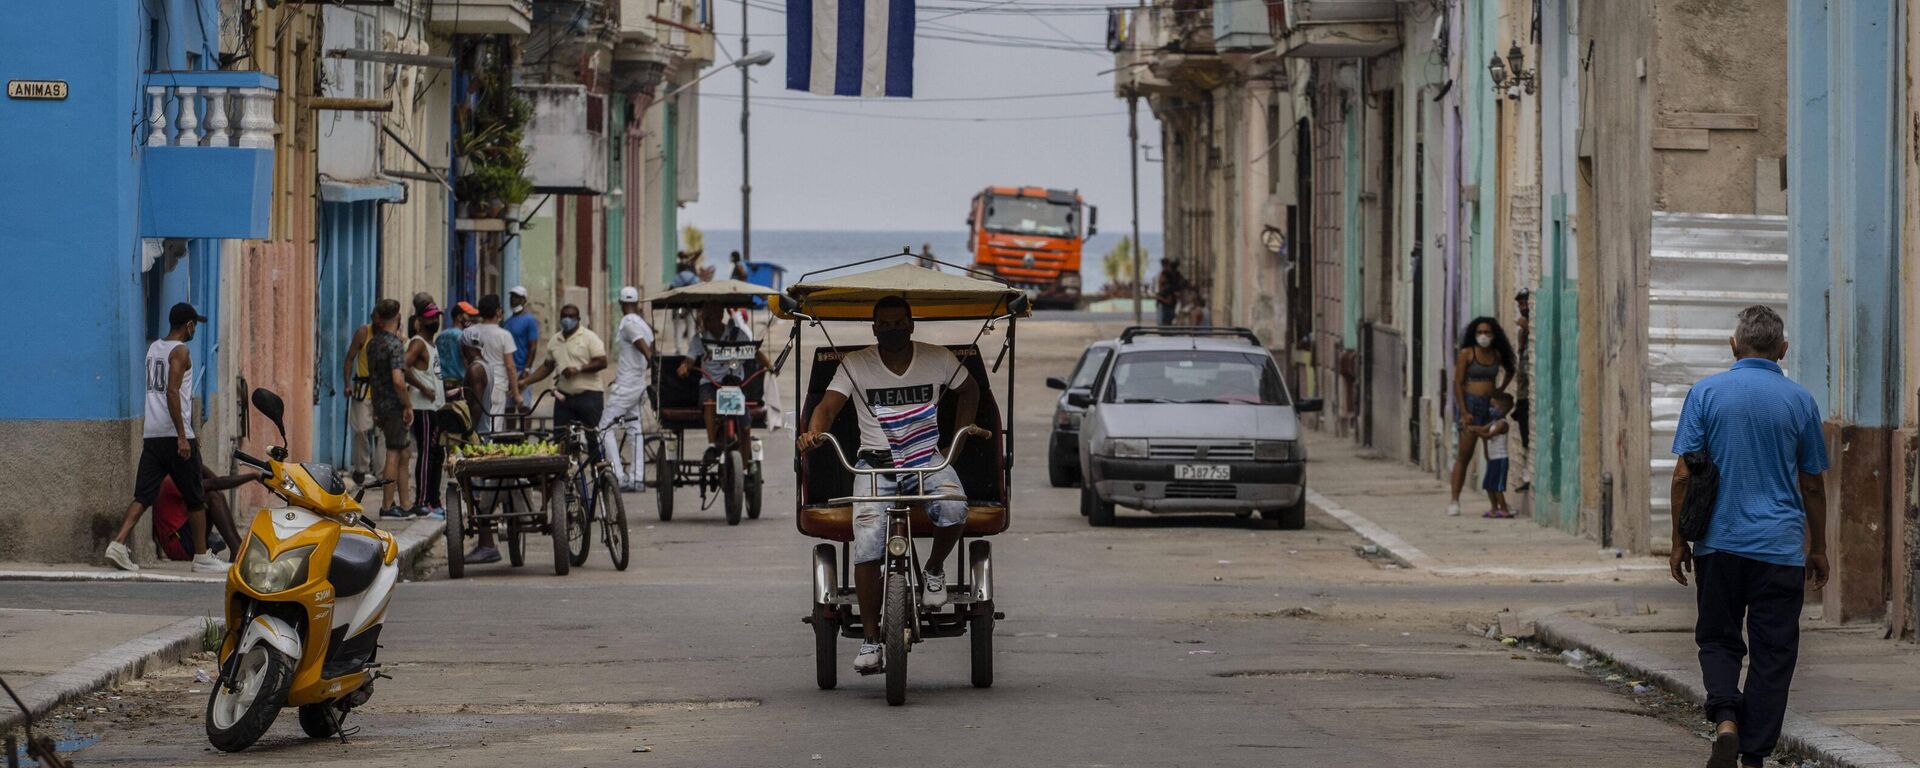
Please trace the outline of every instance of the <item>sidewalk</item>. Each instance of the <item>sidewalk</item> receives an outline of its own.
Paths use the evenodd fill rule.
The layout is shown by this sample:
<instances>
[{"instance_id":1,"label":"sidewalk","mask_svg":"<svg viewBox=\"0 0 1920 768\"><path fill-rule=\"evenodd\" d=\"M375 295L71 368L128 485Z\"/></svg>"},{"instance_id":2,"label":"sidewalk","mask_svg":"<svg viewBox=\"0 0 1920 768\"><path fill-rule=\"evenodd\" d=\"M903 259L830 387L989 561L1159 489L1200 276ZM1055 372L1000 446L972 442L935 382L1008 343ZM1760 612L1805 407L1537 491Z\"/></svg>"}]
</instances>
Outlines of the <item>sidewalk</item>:
<instances>
[{"instance_id":1,"label":"sidewalk","mask_svg":"<svg viewBox=\"0 0 1920 768\"><path fill-rule=\"evenodd\" d=\"M114 614L87 611L0 609L0 648L6 649L0 672L36 717L87 693L140 676L148 663L174 661L201 649L208 618ZM11 700L0 696L0 734L13 729L21 714Z\"/></svg>"},{"instance_id":2,"label":"sidewalk","mask_svg":"<svg viewBox=\"0 0 1920 768\"><path fill-rule=\"evenodd\" d=\"M1366 457L1350 440L1308 432L1310 507L1341 521L1403 566L1442 577L1479 579L1601 577L1639 585L1668 580L1666 559L1643 556L1616 557L1590 541L1520 519L1481 519L1485 497L1463 494L1463 516L1446 517L1447 485L1403 462ZM1920 647L1885 639L1879 625L1837 626L1823 622L1819 605L1812 604L1803 617L1799 667L1794 682L1783 745L1839 766L1915 766L1920 754ZM1697 702L1704 700L1692 631L1694 614L1689 596L1676 588L1675 600L1658 600L1657 612L1599 611L1589 615L1560 606L1502 617L1501 630L1508 634L1530 634L1555 647L1580 649L1609 658L1651 682Z\"/></svg>"},{"instance_id":3,"label":"sidewalk","mask_svg":"<svg viewBox=\"0 0 1920 768\"><path fill-rule=\"evenodd\" d=\"M210 574L192 572L190 562L163 561L142 563L138 572L122 571L104 562L97 561L86 563L46 563L0 562L0 581L112 581L202 583L225 583L226 573ZM411 577L418 558L440 539L444 530L444 520L412 519L403 527L387 527L399 543L403 575Z\"/></svg>"},{"instance_id":4,"label":"sidewalk","mask_svg":"<svg viewBox=\"0 0 1920 768\"><path fill-rule=\"evenodd\" d=\"M1542 577L1615 576L1625 573L1665 573L1665 559L1603 552L1596 543L1522 519L1487 519L1479 516L1487 507L1483 492L1462 493L1462 516L1450 518L1445 514L1449 496L1446 484L1413 466L1394 460L1368 458L1348 439L1307 431L1309 506L1344 523L1406 567L1445 576Z\"/></svg>"}]
</instances>

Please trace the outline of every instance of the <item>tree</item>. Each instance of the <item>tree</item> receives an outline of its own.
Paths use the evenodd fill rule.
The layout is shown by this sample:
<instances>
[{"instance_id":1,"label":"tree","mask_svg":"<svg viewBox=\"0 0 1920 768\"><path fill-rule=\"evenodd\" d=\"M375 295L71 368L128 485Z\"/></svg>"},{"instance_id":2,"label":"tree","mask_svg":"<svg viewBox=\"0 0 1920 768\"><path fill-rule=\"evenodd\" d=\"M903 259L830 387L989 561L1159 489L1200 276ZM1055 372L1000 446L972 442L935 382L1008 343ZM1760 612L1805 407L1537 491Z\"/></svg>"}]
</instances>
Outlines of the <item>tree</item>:
<instances>
[{"instance_id":1,"label":"tree","mask_svg":"<svg viewBox=\"0 0 1920 768\"><path fill-rule=\"evenodd\" d=\"M1130 238L1122 237L1103 257L1103 268L1110 294L1116 293L1113 288L1132 285L1134 257L1134 247ZM1143 247L1140 252L1140 258L1143 264L1148 260L1148 253Z\"/></svg>"},{"instance_id":2,"label":"tree","mask_svg":"<svg viewBox=\"0 0 1920 768\"><path fill-rule=\"evenodd\" d=\"M682 248L689 253L704 251L704 231L689 223L682 228L681 236Z\"/></svg>"}]
</instances>

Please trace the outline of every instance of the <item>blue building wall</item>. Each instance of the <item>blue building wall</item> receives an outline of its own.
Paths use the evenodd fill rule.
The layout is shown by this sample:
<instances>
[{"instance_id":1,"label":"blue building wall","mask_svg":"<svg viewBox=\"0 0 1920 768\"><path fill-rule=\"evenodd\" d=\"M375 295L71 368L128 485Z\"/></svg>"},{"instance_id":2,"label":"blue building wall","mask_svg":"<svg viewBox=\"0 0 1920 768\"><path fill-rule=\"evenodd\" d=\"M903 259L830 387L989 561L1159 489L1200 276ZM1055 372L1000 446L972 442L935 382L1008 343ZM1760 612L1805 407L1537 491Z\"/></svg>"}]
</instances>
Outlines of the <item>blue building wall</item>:
<instances>
[{"instance_id":1,"label":"blue building wall","mask_svg":"<svg viewBox=\"0 0 1920 768\"><path fill-rule=\"evenodd\" d=\"M184 0L9 3L7 24L0 25L0 80L61 80L68 83L69 98L57 101L0 99L0 164L11 182L0 187L0 285L8 286L15 316L46 319L55 323L40 332L18 334L9 344L10 358L29 373L0 379L0 419L127 419L138 414L135 370L147 339L151 303L141 271L139 146L144 111L143 76L148 69L218 65L207 38L218 33L217 4ZM160 298L199 295L218 282L214 248L195 246L176 272L159 278ZM206 361L214 333L205 333L199 353Z\"/></svg>"}]
</instances>

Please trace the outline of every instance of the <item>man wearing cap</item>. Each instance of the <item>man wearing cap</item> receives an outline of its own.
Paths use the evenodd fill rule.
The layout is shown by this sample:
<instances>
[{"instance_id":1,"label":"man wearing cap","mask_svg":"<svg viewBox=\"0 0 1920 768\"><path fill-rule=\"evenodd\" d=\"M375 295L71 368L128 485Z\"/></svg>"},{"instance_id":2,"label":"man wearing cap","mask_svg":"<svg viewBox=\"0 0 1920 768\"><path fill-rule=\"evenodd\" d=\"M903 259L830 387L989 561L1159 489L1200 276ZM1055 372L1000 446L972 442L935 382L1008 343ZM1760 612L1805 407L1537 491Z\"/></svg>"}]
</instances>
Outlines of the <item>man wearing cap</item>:
<instances>
[{"instance_id":1,"label":"man wearing cap","mask_svg":"<svg viewBox=\"0 0 1920 768\"><path fill-rule=\"evenodd\" d=\"M470 303L463 301L457 303L442 325L442 330L433 337L433 344L437 353L440 368L439 375L448 391L448 397L459 397L457 389L465 375L465 367L461 349L463 344L463 332L478 315L478 310Z\"/></svg>"},{"instance_id":2,"label":"man wearing cap","mask_svg":"<svg viewBox=\"0 0 1920 768\"><path fill-rule=\"evenodd\" d=\"M602 452L609 460L623 493L644 491L644 438L641 411L649 381L649 370L654 351L654 332L640 313L640 295L637 287L627 286L620 291L619 300L623 314L616 332L616 375L598 426L602 443ZM615 428L623 420L632 454L630 474L622 464Z\"/></svg>"},{"instance_id":3,"label":"man wearing cap","mask_svg":"<svg viewBox=\"0 0 1920 768\"><path fill-rule=\"evenodd\" d=\"M523 390L557 371L556 397L553 409L553 424L556 429L575 424L586 426L599 424L602 417L605 386L600 373L608 366L605 343L593 330L582 327L580 311L576 305L566 304L560 311L560 330L547 345L547 357L538 368L522 376L518 383Z\"/></svg>"},{"instance_id":4,"label":"man wearing cap","mask_svg":"<svg viewBox=\"0 0 1920 768\"><path fill-rule=\"evenodd\" d=\"M106 548L105 557L118 568L130 571L138 570L125 543L142 514L156 501L164 480L171 478L188 512L194 572L216 573L226 571L227 564L206 551L206 504L197 442L192 426L192 362L187 343L191 341L199 324L207 321L192 305L182 302L170 307L168 335L150 345L143 364L144 392L144 419L142 451L138 466L134 497L126 512L120 529Z\"/></svg>"},{"instance_id":5,"label":"man wearing cap","mask_svg":"<svg viewBox=\"0 0 1920 768\"><path fill-rule=\"evenodd\" d=\"M495 417L506 413L510 405L517 406L521 403L520 394L512 384L519 377L519 370L514 361L514 338L502 325L503 310L498 294L490 294L481 298L478 308L480 312L480 322L466 329L462 337L477 347L486 370L486 388L482 395L486 418L476 420L481 426L482 431L493 431Z\"/></svg>"},{"instance_id":6,"label":"man wearing cap","mask_svg":"<svg viewBox=\"0 0 1920 768\"><path fill-rule=\"evenodd\" d=\"M530 310L527 289L522 286L514 286L509 292L508 302L510 310L509 317L500 324L512 335L515 345L513 355L516 371L525 371L531 363L539 359L537 352L540 329L539 323ZM530 391L523 388L520 395L520 402L523 407L532 400Z\"/></svg>"}]
</instances>

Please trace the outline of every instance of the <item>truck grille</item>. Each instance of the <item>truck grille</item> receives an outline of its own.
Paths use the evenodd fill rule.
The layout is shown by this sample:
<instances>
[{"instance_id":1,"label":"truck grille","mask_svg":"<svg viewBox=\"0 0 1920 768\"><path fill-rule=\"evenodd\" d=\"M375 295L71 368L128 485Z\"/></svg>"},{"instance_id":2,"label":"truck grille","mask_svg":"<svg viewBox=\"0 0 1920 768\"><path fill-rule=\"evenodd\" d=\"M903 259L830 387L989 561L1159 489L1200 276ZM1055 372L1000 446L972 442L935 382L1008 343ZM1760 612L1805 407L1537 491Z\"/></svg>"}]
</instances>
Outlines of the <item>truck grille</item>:
<instances>
[{"instance_id":1,"label":"truck grille","mask_svg":"<svg viewBox=\"0 0 1920 768\"><path fill-rule=\"evenodd\" d=\"M1198 460L1203 448L1205 452L1205 460L1228 461L1252 461L1254 450L1251 443L1177 443L1154 441L1149 444L1149 454L1151 459L1179 461Z\"/></svg>"},{"instance_id":2,"label":"truck grille","mask_svg":"<svg viewBox=\"0 0 1920 768\"><path fill-rule=\"evenodd\" d=\"M1165 490L1165 497L1171 499L1236 499L1236 489L1231 483L1188 481L1174 481L1167 484Z\"/></svg>"}]
</instances>

